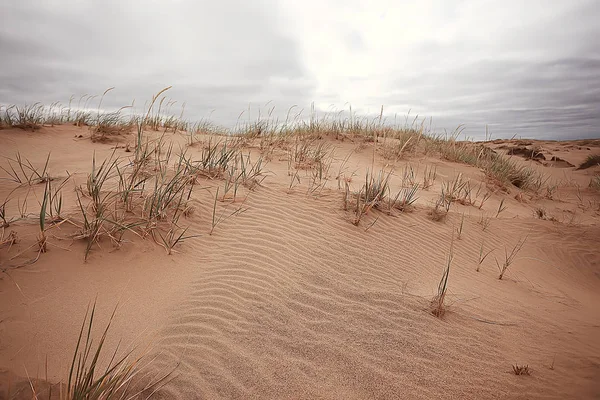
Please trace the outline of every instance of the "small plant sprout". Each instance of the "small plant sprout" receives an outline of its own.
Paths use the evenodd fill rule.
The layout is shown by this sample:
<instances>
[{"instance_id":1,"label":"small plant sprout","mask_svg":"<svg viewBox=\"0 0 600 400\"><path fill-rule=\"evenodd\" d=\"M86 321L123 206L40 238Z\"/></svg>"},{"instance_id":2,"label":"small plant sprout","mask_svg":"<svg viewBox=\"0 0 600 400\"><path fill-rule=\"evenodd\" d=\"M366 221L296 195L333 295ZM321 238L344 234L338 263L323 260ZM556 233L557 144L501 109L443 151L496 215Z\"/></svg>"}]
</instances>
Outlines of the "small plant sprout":
<instances>
[{"instance_id":1,"label":"small plant sprout","mask_svg":"<svg viewBox=\"0 0 600 400\"><path fill-rule=\"evenodd\" d=\"M438 285L438 289L436 294L431 302L431 312L435 317L441 318L445 313L445 306L444 302L447 291L447 287L450 267L454 256L453 252L454 238L452 237L449 254L448 255L446 264L443 273L442 277Z\"/></svg>"},{"instance_id":2,"label":"small plant sprout","mask_svg":"<svg viewBox=\"0 0 600 400\"><path fill-rule=\"evenodd\" d=\"M505 199L503 198L500 203L498 209L497 208L496 218L498 218L500 214L501 213L507 209L507 205L506 207L504 204Z\"/></svg>"},{"instance_id":3,"label":"small plant sprout","mask_svg":"<svg viewBox=\"0 0 600 400\"><path fill-rule=\"evenodd\" d=\"M483 196L480 201L479 207L477 207L481 210L486 201L491 197L491 193L490 192L486 192Z\"/></svg>"},{"instance_id":4,"label":"small plant sprout","mask_svg":"<svg viewBox=\"0 0 600 400\"><path fill-rule=\"evenodd\" d=\"M45 222L48 203L48 199L50 195L49 192L49 182L47 182L46 185L41 206L39 217L39 222L40 232L38 236L38 243L40 252L45 253L47 250L47 238L45 232Z\"/></svg>"},{"instance_id":5,"label":"small plant sprout","mask_svg":"<svg viewBox=\"0 0 600 400\"><path fill-rule=\"evenodd\" d=\"M2 247L8 245L8 250L9 252L11 248L18 240L17 234L16 232L11 230L9 234L5 236L5 230L3 227L0 233L0 247Z\"/></svg>"},{"instance_id":6,"label":"small plant sprout","mask_svg":"<svg viewBox=\"0 0 600 400\"><path fill-rule=\"evenodd\" d=\"M173 249L176 245L181 243L187 239L197 237L201 235L185 235L189 227L182 229L178 228L174 223L173 225L164 236L159 231L158 233L161 239L162 243L160 243L166 250L168 255L172 255Z\"/></svg>"},{"instance_id":7,"label":"small plant sprout","mask_svg":"<svg viewBox=\"0 0 600 400\"><path fill-rule=\"evenodd\" d=\"M527 239L527 235L525 238L519 240L509 253L505 246L505 256L504 261L501 265L496 258L496 263L498 267L500 273L498 279L501 281L505 273L511 264L514 262L515 258L524 245Z\"/></svg>"},{"instance_id":8,"label":"small plant sprout","mask_svg":"<svg viewBox=\"0 0 600 400\"><path fill-rule=\"evenodd\" d=\"M248 209L243 207L247 197L241 202L240 206L228 215L225 215L226 211L230 204L227 205L219 215L217 215L217 204L219 192L218 186L215 195L215 199L213 204L212 217L211 228L208 235L212 235L214 230L217 225L224 221L233 216L238 215L246 211Z\"/></svg>"},{"instance_id":9,"label":"small plant sprout","mask_svg":"<svg viewBox=\"0 0 600 400\"><path fill-rule=\"evenodd\" d=\"M480 272L480 268L482 264L485 260L494 250L494 249L489 250L488 252L484 252L484 242L483 239L479 250L478 263L477 267L476 272Z\"/></svg>"},{"instance_id":10,"label":"small plant sprout","mask_svg":"<svg viewBox=\"0 0 600 400\"><path fill-rule=\"evenodd\" d=\"M459 239L460 241L461 238L464 226L465 215L463 212L461 219L459 227L457 229L457 239Z\"/></svg>"},{"instance_id":11,"label":"small plant sprout","mask_svg":"<svg viewBox=\"0 0 600 400\"><path fill-rule=\"evenodd\" d=\"M451 197L448 196L446 190L445 185L442 184L440 196L439 196L434 205L430 211L429 214L432 220L437 221L441 221L445 220L446 216L448 215L452 202Z\"/></svg>"},{"instance_id":12,"label":"small plant sprout","mask_svg":"<svg viewBox=\"0 0 600 400\"><path fill-rule=\"evenodd\" d=\"M299 171L297 170L296 169L292 175L290 172L290 184L288 190L288 194L292 192L293 189L296 185L301 183L299 176Z\"/></svg>"}]
</instances>

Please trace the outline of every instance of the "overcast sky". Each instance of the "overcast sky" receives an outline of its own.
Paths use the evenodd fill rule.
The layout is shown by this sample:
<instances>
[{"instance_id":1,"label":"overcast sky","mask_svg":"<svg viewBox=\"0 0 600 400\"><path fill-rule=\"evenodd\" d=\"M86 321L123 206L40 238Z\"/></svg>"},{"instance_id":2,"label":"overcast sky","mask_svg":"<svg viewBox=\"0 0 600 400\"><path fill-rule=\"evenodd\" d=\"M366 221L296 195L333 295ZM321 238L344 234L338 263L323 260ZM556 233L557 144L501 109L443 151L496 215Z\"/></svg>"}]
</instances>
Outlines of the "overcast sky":
<instances>
[{"instance_id":1,"label":"overcast sky","mask_svg":"<svg viewBox=\"0 0 600 400\"><path fill-rule=\"evenodd\" d=\"M116 86L103 101L106 107L119 107L135 101L138 108L162 87L173 85L168 97L178 101L175 108L186 102L185 116L193 120L210 116L215 123L232 126L240 116L253 119L274 105L275 115L284 117L289 107L296 104L308 117L311 101L321 113L352 109L362 115L378 115L381 105L389 122L396 113L401 121L410 109L413 116L431 117L437 130L452 130L459 124L466 124L469 136L481 138L487 123L495 138L509 136L563 138L600 137L600 0L523 0L519 1L457 0L402 1L394 0L261 0L175 0L171 1L149 0L2 0L0 4L0 104L67 101L71 95L100 94L108 87Z\"/></svg>"}]
</instances>

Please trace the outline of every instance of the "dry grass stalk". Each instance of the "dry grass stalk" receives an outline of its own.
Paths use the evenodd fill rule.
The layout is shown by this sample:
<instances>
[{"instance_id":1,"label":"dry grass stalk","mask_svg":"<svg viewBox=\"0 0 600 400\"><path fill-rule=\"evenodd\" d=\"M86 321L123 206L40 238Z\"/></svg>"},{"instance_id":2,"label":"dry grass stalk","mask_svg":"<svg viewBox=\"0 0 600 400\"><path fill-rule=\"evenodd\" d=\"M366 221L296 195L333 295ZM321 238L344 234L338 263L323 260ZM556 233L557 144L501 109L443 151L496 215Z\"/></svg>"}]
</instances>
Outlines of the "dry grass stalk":
<instances>
[{"instance_id":1,"label":"dry grass stalk","mask_svg":"<svg viewBox=\"0 0 600 400\"><path fill-rule=\"evenodd\" d=\"M431 302L431 313L435 316L439 318L443 317L446 311L445 303L444 303L447 292L448 286L448 281L449 273L452 262L454 256L453 249L454 242L454 238L452 237L449 254L447 260L442 277L438 285L438 289L436 294Z\"/></svg>"}]
</instances>

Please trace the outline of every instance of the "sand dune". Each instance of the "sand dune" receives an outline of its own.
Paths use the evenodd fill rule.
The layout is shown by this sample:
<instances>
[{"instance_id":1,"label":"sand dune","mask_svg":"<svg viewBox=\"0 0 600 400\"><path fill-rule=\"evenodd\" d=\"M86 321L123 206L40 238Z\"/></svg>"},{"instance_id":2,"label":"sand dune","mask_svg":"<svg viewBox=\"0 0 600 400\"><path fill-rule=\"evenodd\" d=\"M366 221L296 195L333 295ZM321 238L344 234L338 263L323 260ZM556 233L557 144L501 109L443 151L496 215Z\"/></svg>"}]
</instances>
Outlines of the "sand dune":
<instances>
[{"instance_id":1,"label":"sand dune","mask_svg":"<svg viewBox=\"0 0 600 400\"><path fill-rule=\"evenodd\" d=\"M64 379L87 306L97 297L98 327L104 326L116 304L120 304L110 332L108 346L147 348L151 377L174 368L173 380L153 394L154 398L385 399L532 399L598 398L600 394L600 224L600 192L587 186L599 167L583 170L510 156L516 162L541 172L556 186L550 196L510 187L508 193L488 183L480 168L444 160L435 155L413 154L401 160L385 159L372 143L322 138L334 152L325 186L316 190L311 184L312 169L298 169L299 184L289 175L288 150L275 148L265 169L270 172L260 186L243 190L235 203L214 201L216 188L225 191L223 180L201 178L190 201L195 211L184 218L190 234L202 235L183 242L171 256L151 239L129 234L117 249L106 239L92 249L84 263L85 242L71 238L78 227L65 223L49 232L49 251L27 265L36 255L37 219L45 185L18 186L7 180L0 181L0 201L13 191L5 209L14 216L26 195L32 215L11 224L4 232L16 231L20 242L0 248L0 367L5 389L9 376L44 378L54 383ZM110 156L116 143L91 143L86 128L59 126L28 133L15 129L0 130L1 156L12 158L17 151L39 166L50 152L50 173L58 177L72 176L64 191L65 214L77 221L76 185L85 184L94 151L98 161ZM342 205L342 177L349 181L350 191L359 191L369 168L391 170L390 187L394 193L402 187L407 166L411 166L421 187L426 167L436 167L437 178L429 189L419 188L418 199L410 211L387 213L372 209L356 227ZM460 175L491 196L482 207L453 203L444 221L432 221L429 213L440 193L441 184ZM590 154L599 153L598 143L539 142L548 160L553 155L577 166ZM449 274L445 315L439 319L429 312L452 245L454 255ZM521 239L526 242L501 281L497 264ZM184 135L168 134L167 141L187 149L191 157L199 156L209 137L188 148ZM238 213L219 222L210 235L213 208L226 217L241 206ZM130 157L124 146L133 136L123 136L115 152L120 157ZM515 364L530 366L530 376L516 376L512 371ZM261 151L252 139L244 147L256 159ZM487 145L501 153L515 142L496 142ZM481 248L495 251L477 267Z\"/></svg>"}]
</instances>

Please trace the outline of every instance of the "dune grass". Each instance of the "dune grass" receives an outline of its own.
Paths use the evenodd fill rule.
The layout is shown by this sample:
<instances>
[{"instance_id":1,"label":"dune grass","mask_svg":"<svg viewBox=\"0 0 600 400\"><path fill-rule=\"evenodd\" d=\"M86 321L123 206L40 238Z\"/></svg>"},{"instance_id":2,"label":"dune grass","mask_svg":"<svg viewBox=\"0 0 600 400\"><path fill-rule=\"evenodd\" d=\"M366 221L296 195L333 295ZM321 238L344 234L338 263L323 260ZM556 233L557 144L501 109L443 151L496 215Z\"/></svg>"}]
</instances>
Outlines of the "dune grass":
<instances>
[{"instance_id":1,"label":"dune grass","mask_svg":"<svg viewBox=\"0 0 600 400\"><path fill-rule=\"evenodd\" d=\"M486 252L484 250L484 241L482 240L479 251L476 272L480 272L481 265L482 265L485 260L489 255L493 253L494 249L492 249Z\"/></svg>"},{"instance_id":2,"label":"dune grass","mask_svg":"<svg viewBox=\"0 0 600 400\"><path fill-rule=\"evenodd\" d=\"M589 187L595 190L600 191L600 175L594 175L590 180Z\"/></svg>"},{"instance_id":3,"label":"dune grass","mask_svg":"<svg viewBox=\"0 0 600 400\"><path fill-rule=\"evenodd\" d=\"M171 87L166 87L154 95L141 114L132 113L129 119L122 113L133 106L125 106L113 111L105 111L102 107L105 99L115 88L109 88L99 96L83 95L73 108L73 97L66 108L57 103L45 108L38 103L25 107L9 106L0 110L0 122L3 127L24 127L49 123L70 123L90 126L92 140L103 140L119 132L136 131L133 159L112 157L97 165L95 158L85 188L77 188L77 203L80 213L79 220L73 220L79 227L77 238L87 241L85 255L86 260L92 248L106 238L119 246L126 231L145 238L149 235L170 254L174 246L195 235L186 233L188 228L179 225L180 216L191 214L190 198L199 179L218 180L224 182L215 201L238 201L242 187L251 190L260 185L267 175L265 165L276 149L287 155L290 180L288 192L305 181L307 195L320 196L328 183L334 158L332 145L323 139L352 140L359 146L373 144L373 161L377 152L385 159L396 161L422 155L437 155L449 161L464 163L481 169L488 179L488 185L504 187L513 186L521 190L543 191L547 179L534 169L477 143L457 140L463 131L462 125L448 135L433 133L418 117L391 124L383 118L383 109L377 117L360 117L352 111L318 115L313 105L307 118L295 107L290 107L284 120L273 119L274 107L253 121L242 114L233 130L217 128L207 118L193 124L183 119L185 104L174 114L175 102L167 97ZM343 195L343 209L351 212L351 222L356 225L374 208L388 214L410 210L418 198L418 190L431 188L437 180L437 168L426 166L420 185L411 163L402 169L402 187L392 194L390 183L391 170L374 173L372 168L366 173L364 182L358 191L351 191L348 179L340 172L336 178ZM434 202L429 213L433 220L444 221L453 202L482 208L492 194L480 186L476 189L461 173L452 179L441 183L441 194ZM51 179L48 172L49 154L44 166L35 167L18 153L3 169L8 179L20 184L44 183ZM200 156L195 160L183 150L173 158L173 147L164 145L164 133L180 131L187 136L188 146L201 146ZM45 207L52 223L65 218L61 192L64 182L58 185L49 184ZM249 147L258 148L262 156L255 160L242 150ZM12 219L6 216L6 200L0 215L1 224L6 225ZM149 139L146 130L164 131L158 139ZM213 211L212 232L220 220ZM490 225L489 217L482 218L484 231ZM495 216L506 210L503 199ZM307 170L306 179L301 179L299 170ZM26 209L26 199L20 208Z\"/></svg>"},{"instance_id":4,"label":"dune grass","mask_svg":"<svg viewBox=\"0 0 600 400\"><path fill-rule=\"evenodd\" d=\"M3 179L12 181L19 184L26 184L31 185L40 183L44 183L51 178L48 171L50 157L50 153L48 153L44 165L40 167L35 167L28 158L23 158L19 152L17 152L14 159L6 157L7 163L7 167L0 166L0 169L5 172L8 176Z\"/></svg>"},{"instance_id":5,"label":"dune grass","mask_svg":"<svg viewBox=\"0 0 600 400\"><path fill-rule=\"evenodd\" d=\"M513 373L516 375L523 375L527 376L531 375L531 370L528 365L522 365L514 364L512 367Z\"/></svg>"},{"instance_id":6,"label":"dune grass","mask_svg":"<svg viewBox=\"0 0 600 400\"><path fill-rule=\"evenodd\" d=\"M448 286L448 279L451 266L454 256L454 236L451 238L450 249L446 261L442 276L438 285L437 292L431 301L431 313L435 316L439 318L443 317L446 311L445 300L447 294Z\"/></svg>"},{"instance_id":7,"label":"dune grass","mask_svg":"<svg viewBox=\"0 0 600 400\"><path fill-rule=\"evenodd\" d=\"M589 155L584 162L583 162L578 166L577 170L585 169L596 166L600 166L600 154L596 154L592 155Z\"/></svg>"},{"instance_id":8,"label":"dune grass","mask_svg":"<svg viewBox=\"0 0 600 400\"><path fill-rule=\"evenodd\" d=\"M104 356L107 337L116 313L116 307L99 339L94 340L94 321L96 314L96 302L86 312L79 334L74 351L66 384L60 386L59 400L94 400L127 399L137 398L144 393L152 393L168 383L174 370L165 372L162 376L152 379L141 388L134 386L143 380L147 380L148 376L145 371L152 361L147 361L145 356L133 356L135 348L119 356L119 345L108 358ZM52 393L48 393L48 398L52 398Z\"/></svg>"},{"instance_id":9,"label":"dune grass","mask_svg":"<svg viewBox=\"0 0 600 400\"><path fill-rule=\"evenodd\" d=\"M509 252L505 246L505 253L504 260L501 264L496 258L495 260L499 271L499 275L498 279L502 280L506 272L515 260L516 257L524 245L528 237L523 238L518 240L514 247Z\"/></svg>"}]
</instances>

